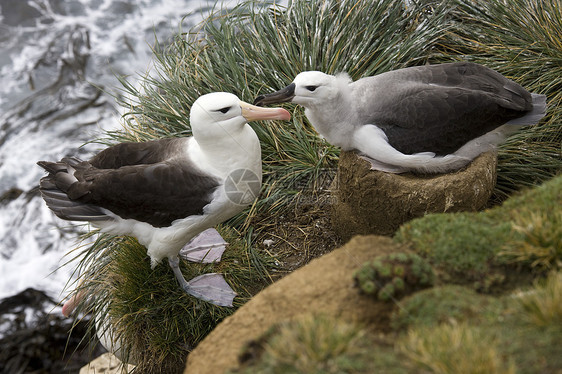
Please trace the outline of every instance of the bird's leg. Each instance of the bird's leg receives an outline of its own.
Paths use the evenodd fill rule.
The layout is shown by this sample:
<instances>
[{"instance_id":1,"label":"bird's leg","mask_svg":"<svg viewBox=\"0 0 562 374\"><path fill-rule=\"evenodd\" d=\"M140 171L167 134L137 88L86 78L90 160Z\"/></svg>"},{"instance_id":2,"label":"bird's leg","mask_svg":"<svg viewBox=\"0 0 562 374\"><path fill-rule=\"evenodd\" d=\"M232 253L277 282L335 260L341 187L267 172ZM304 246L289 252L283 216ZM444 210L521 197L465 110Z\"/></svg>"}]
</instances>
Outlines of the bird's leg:
<instances>
[{"instance_id":1,"label":"bird's leg","mask_svg":"<svg viewBox=\"0 0 562 374\"><path fill-rule=\"evenodd\" d=\"M189 288L189 284L188 283L184 277L179 267L179 263L180 261L178 256L172 256L174 257L169 257L168 260L170 266L175 276L179 283L181 288L188 292L187 289Z\"/></svg>"},{"instance_id":2,"label":"bird's leg","mask_svg":"<svg viewBox=\"0 0 562 374\"><path fill-rule=\"evenodd\" d=\"M204 274L194 278L189 281L186 281L179 267L179 257L176 256L168 258L169 264L173 271L182 289L190 295L218 306L233 306L233 300L236 294L224 279L222 275L215 273Z\"/></svg>"},{"instance_id":3,"label":"bird's leg","mask_svg":"<svg viewBox=\"0 0 562 374\"><path fill-rule=\"evenodd\" d=\"M73 312L83 299L85 297L85 293L83 290L79 290L67 300L64 304L62 308L62 313L65 317L69 317L72 312Z\"/></svg>"},{"instance_id":4,"label":"bird's leg","mask_svg":"<svg viewBox=\"0 0 562 374\"><path fill-rule=\"evenodd\" d=\"M213 227L202 232L185 245L180 251L179 256L185 259L194 262L205 263L220 262L222 254L226 248L227 243Z\"/></svg>"}]
</instances>

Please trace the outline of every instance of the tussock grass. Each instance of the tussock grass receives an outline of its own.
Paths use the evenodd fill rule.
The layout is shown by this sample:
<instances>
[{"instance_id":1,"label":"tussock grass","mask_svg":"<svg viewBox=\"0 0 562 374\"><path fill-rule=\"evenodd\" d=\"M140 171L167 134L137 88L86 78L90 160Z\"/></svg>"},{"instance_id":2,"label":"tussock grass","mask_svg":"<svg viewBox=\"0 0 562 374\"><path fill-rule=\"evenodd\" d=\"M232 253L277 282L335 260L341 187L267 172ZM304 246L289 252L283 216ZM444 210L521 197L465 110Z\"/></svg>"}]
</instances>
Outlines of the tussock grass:
<instances>
[{"instance_id":1,"label":"tussock grass","mask_svg":"<svg viewBox=\"0 0 562 374\"><path fill-rule=\"evenodd\" d=\"M253 252L234 230L222 226L218 231L230 243L220 262L215 264L197 264L184 261L180 266L187 280L206 273L217 272L222 274L238 295L234 301L235 308L218 307L190 296L181 289L167 264L159 265L152 271L146 249L131 237L110 237L102 234L97 245L84 249L91 252L89 258L97 257L85 270L79 287L89 298L79 306L83 313L91 312L95 317L92 326L101 335L109 329L121 348L121 355L125 361L135 363L140 373L173 373L182 371L188 353L222 320L268 283L267 274L259 271L267 265L268 259ZM99 248L103 248L101 253L97 253Z\"/></svg>"},{"instance_id":2,"label":"tussock grass","mask_svg":"<svg viewBox=\"0 0 562 374\"><path fill-rule=\"evenodd\" d=\"M391 326L396 330L406 330L410 328L421 327L431 328L443 323L461 323L469 320L473 323L486 315L486 309L491 301L491 296L479 294L467 287L455 285L444 285L435 287L417 292L407 297L399 302L399 307L394 310L391 317Z\"/></svg>"},{"instance_id":3,"label":"tussock grass","mask_svg":"<svg viewBox=\"0 0 562 374\"><path fill-rule=\"evenodd\" d=\"M516 374L516 369L514 364L505 360L497 349L498 340L480 329L463 324L444 324L430 329L426 328L410 330L406 336L397 345L399 350L414 363L415 367L437 374L478 374L482 373L499 374Z\"/></svg>"},{"instance_id":4,"label":"tussock grass","mask_svg":"<svg viewBox=\"0 0 562 374\"><path fill-rule=\"evenodd\" d=\"M531 290L518 296L517 299L522 310L523 315L525 319L534 324L541 327L548 326L562 325L562 272L553 272L543 281L537 281Z\"/></svg>"}]
</instances>

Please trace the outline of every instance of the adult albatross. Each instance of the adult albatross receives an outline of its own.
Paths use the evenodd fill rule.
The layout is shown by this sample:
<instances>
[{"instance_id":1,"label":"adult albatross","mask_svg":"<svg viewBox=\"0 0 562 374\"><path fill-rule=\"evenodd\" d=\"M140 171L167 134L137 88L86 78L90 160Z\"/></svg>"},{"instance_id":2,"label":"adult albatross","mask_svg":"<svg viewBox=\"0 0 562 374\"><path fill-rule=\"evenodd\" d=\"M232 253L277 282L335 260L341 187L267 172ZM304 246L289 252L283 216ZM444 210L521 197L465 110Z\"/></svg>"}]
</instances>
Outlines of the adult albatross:
<instances>
[{"instance_id":1,"label":"adult albatross","mask_svg":"<svg viewBox=\"0 0 562 374\"><path fill-rule=\"evenodd\" d=\"M261 151L258 137L246 122L256 120L288 120L291 114L282 108L261 108L241 101L233 94L218 92L202 96L193 103L190 114L193 137L164 139L139 143L123 143L107 148L86 162L69 156L58 162L38 162L49 174L40 180L40 191L49 208L59 217L66 220L88 221L105 233L133 236L146 247L153 268L163 259L167 258L181 286L187 293L217 305L230 306L235 295L226 282L215 274L206 274L188 282L184 278L179 268L178 254L185 244L202 232L237 214L253 201L259 192L261 184Z\"/></svg>"},{"instance_id":2,"label":"adult albatross","mask_svg":"<svg viewBox=\"0 0 562 374\"><path fill-rule=\"evenodd\" d=\"M427 173L450 172L463 167L480 154L493 148L521 126L536 124L546 113L546 96L530 93L518 84L487 67L473 63L462 62L405 68L353 81L345 74L334 76L315 71L300 72L289 86L276 92L257 97L254 104L260 105L290 101L305 107L306 116L318 132L329 142L346 150L357 150L371 162L373 169L397 173L409 171Z\"/></svg>"}]
</instances>

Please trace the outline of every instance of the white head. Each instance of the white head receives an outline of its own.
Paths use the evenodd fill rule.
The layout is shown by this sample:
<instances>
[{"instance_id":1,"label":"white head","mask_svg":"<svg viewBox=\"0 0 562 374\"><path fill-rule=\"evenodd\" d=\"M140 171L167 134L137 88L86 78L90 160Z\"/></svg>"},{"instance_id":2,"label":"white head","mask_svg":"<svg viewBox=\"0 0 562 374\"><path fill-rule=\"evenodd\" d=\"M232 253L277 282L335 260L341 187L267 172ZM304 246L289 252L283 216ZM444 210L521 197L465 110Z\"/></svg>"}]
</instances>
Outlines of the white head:
<instances>
[{"instance_id":1,"label":"white head","mask_svg":"<svg viewBox=\"0 0 562 374\"><path fill-rule=\"evenodd\" d=\"M256 98L255 103L259 105L270 104L290 101L308 108L323 104L325 105L337 97L348 84L350 80L346 74L334 76L317 71L306 71L298 74L290 85L279 91Z\"/></svg>"},{"instance_id":2,"label":"white head","mask_svg":"<svg viewBox=\"0 0 562 374\"><path fill-rule=\"evenodd\" d=\"M290 119L290 114L285 109L279 108L262 108L251 105L242 101L236 96L232 94L223 92L216 92L201 96L193 103L190 114L190 119L193 135L197 140L210 139L218 140L223 137L231 137L242 131L247 122L257 120L286 120Z\"/></svg>"},{"instance_id":3,"label":"white head","mask_svg":"<svg viewBox=\"0 0 562 374\"><path fill-rule=\"evenodd\" d=\"M295 78L293 82L295 85L294 99L293 97L292 102L307 107L316 105L330 101L338 95L339 89L337 82L337 78L335 76L326 74L318 71L308 71L299 73Z\"/></svg>"}]
</instances>

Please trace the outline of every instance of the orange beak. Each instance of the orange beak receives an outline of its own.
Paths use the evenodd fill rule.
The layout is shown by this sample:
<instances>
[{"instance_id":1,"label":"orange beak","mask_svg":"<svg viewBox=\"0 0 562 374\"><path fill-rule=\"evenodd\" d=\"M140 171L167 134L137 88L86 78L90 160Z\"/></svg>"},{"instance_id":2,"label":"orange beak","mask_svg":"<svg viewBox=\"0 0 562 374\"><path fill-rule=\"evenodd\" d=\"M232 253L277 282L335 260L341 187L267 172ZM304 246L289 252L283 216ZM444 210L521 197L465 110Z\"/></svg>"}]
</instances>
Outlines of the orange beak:
<instances>
[{"instance_id":1,"label":"orange beak","mask_svg":"<svg viewBox=\"0 0 562 374\"><path fill-rule=\"evenodd\" d=\"M240 105L242 109L242 114L246 119L247 121L266 120L289 120L291 116L289 112L282 108L267 108L255 106L246 102L240 101Z\"/></svg>"}]
</instances>

